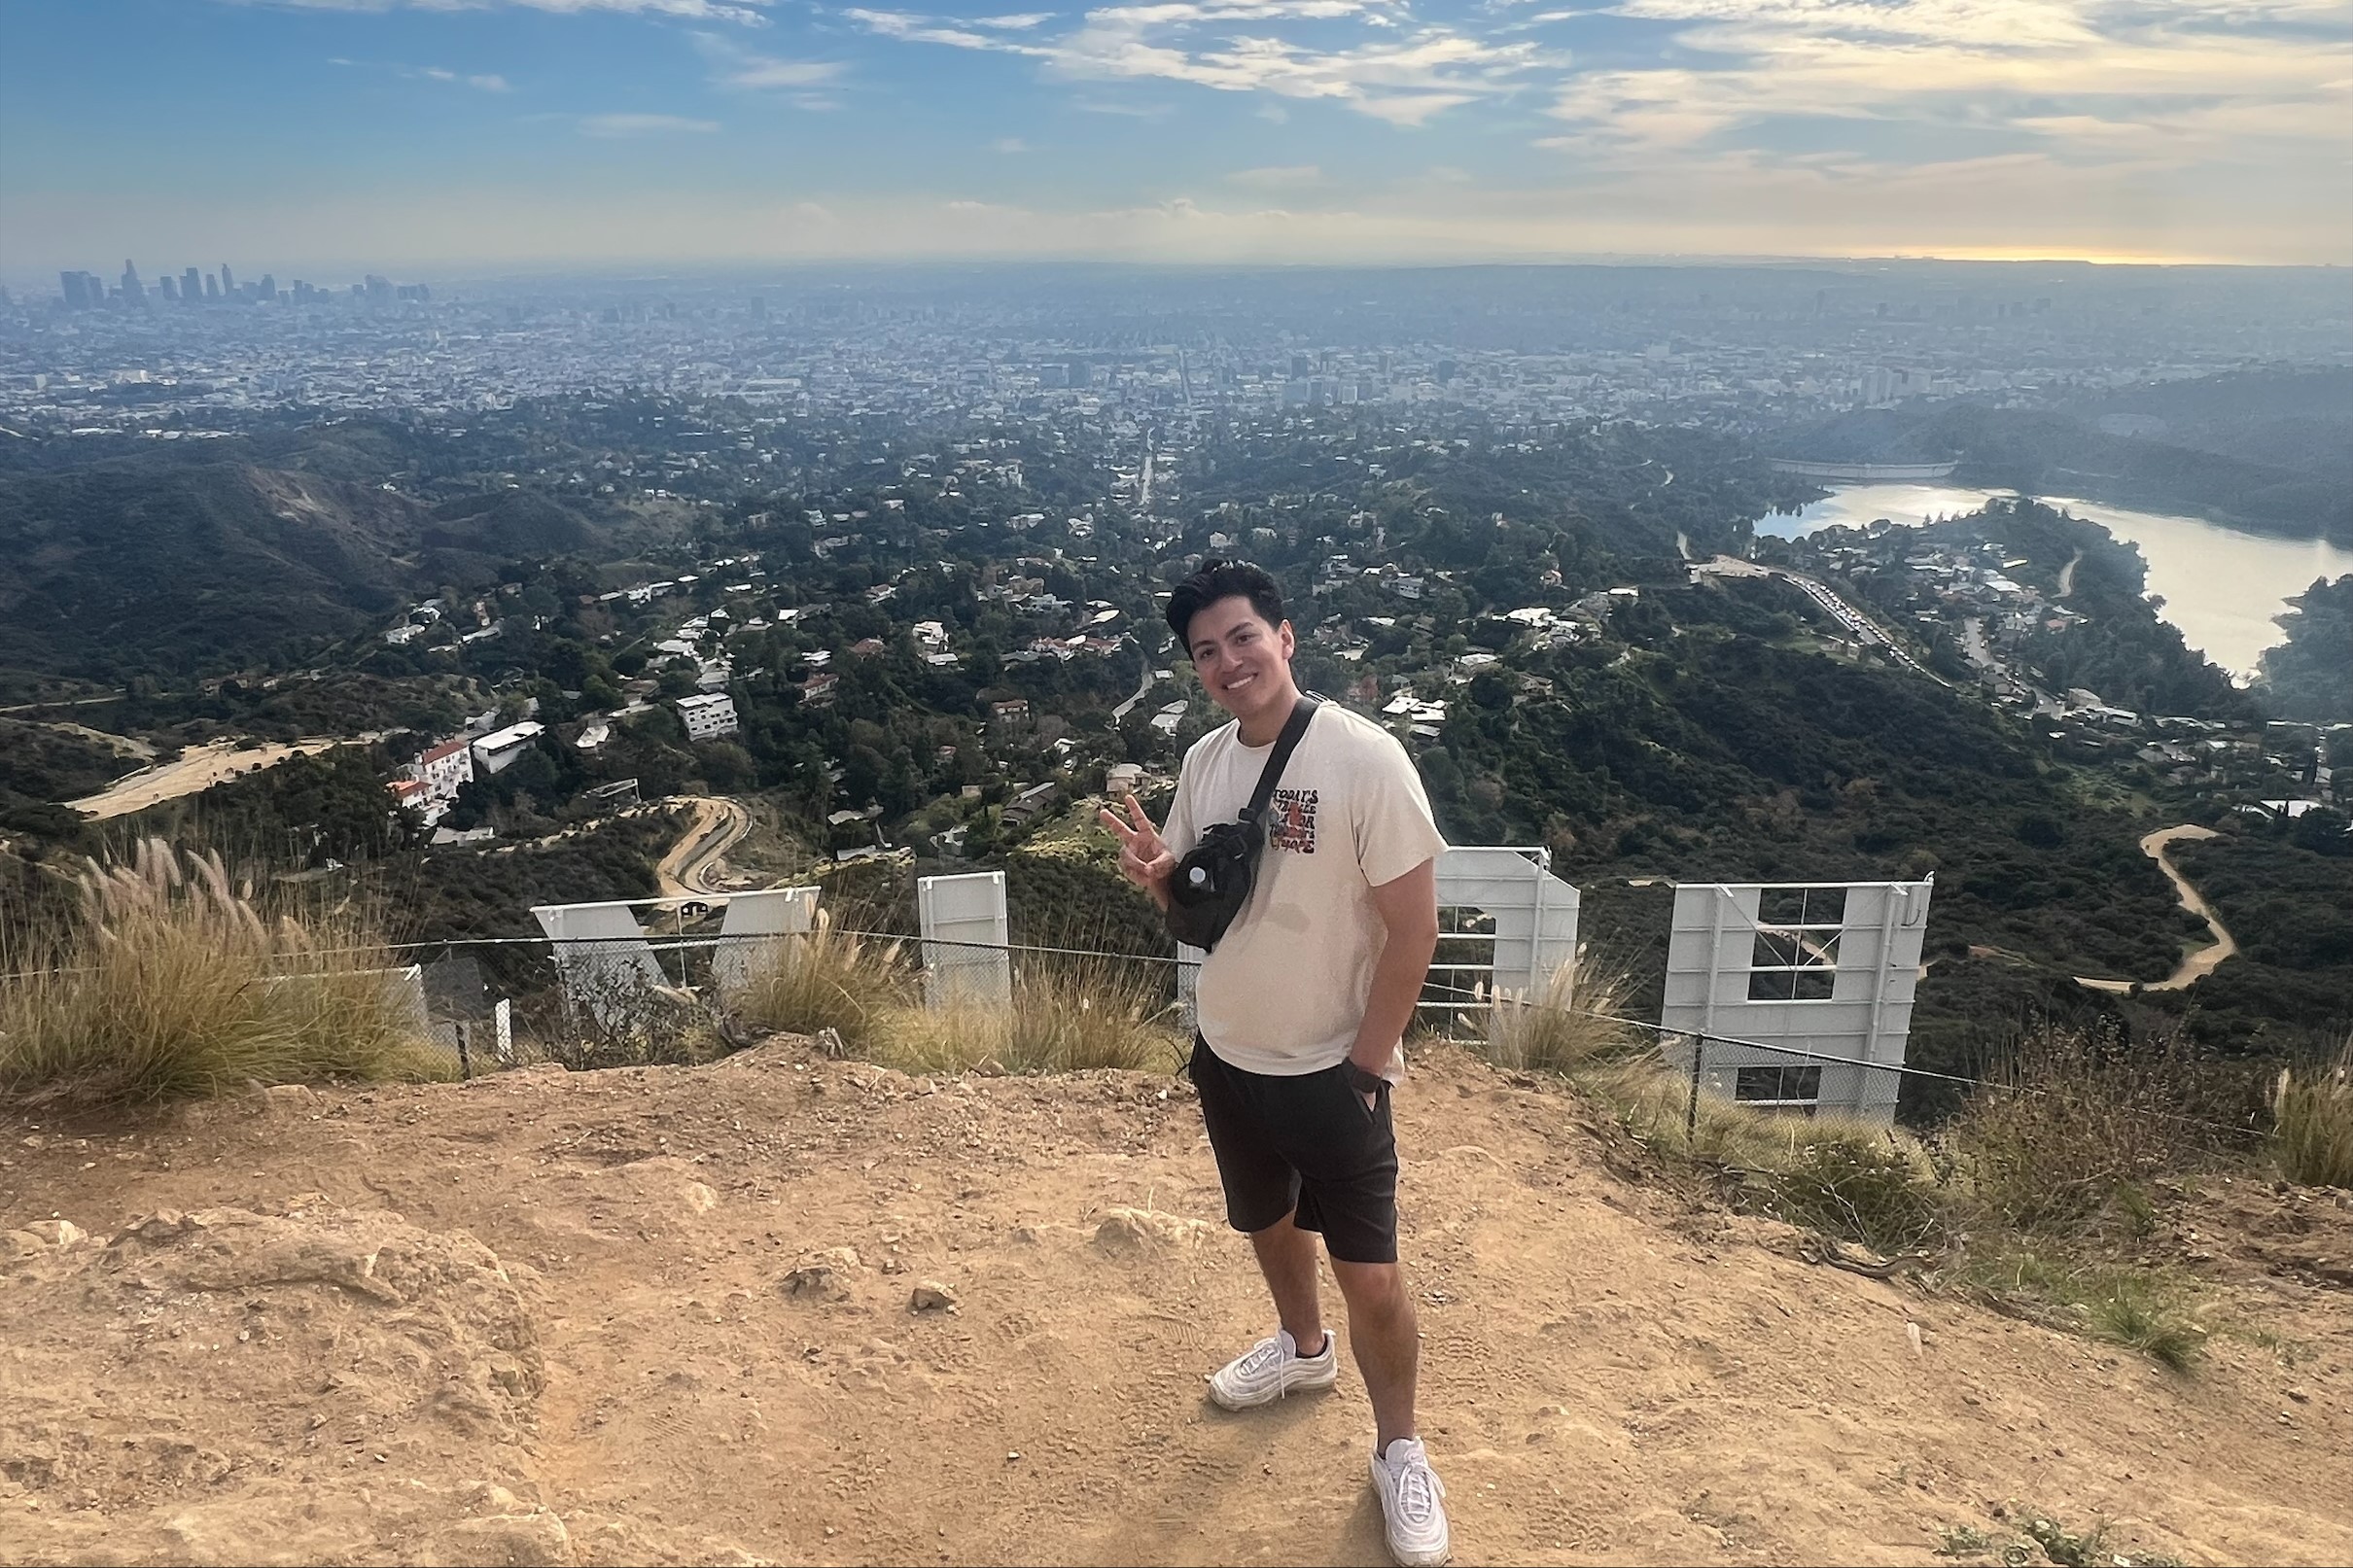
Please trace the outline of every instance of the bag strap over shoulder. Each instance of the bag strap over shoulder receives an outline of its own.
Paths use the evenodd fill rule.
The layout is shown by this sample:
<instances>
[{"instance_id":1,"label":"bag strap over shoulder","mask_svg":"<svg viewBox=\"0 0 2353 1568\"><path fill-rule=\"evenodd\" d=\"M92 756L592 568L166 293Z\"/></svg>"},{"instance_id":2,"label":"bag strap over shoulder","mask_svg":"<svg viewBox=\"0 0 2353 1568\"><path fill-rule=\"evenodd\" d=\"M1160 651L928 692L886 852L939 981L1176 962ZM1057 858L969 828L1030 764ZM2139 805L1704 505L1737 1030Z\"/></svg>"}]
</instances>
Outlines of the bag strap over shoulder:
<instances>
[{"instance_id":1,"label":"bag strap over shoulder","mask_svg":"<svg viewBox=\"0 0 2353 1568\"><path fill-rule=\"evenodd\" d=\"M1306 731L1322 699L1303 692L1286 720L1263 768L1247 806L1241 815L1242 821L1253 822L1263 814L1289 759Z\"/></svg>"}]
</instances>

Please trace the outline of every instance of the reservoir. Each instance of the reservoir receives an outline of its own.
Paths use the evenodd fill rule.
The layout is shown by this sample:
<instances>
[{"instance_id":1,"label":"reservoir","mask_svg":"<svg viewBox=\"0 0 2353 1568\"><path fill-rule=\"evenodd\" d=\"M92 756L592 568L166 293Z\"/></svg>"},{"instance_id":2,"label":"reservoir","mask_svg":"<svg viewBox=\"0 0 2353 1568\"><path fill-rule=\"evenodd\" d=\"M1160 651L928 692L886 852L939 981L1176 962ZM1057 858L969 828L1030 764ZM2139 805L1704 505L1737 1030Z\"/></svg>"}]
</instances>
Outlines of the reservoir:
<instances>
[{"instance_id":1,"label":"reservoir","mask_svg":"<svg viewBox=\"0 0 2353 1568\"><path fill-rule=\"evenodd\" d=\"M2092 501L2048 496L2044 503L2104 526L2115 538L2134 544L2147 564L2146 590L2162 598L2161 617L2181 630L2187 643L2242 682L2257 673L2260 651L2284 640L2271 619L2317 578L2353 575L2353 552L2319 540L2302 540L2238 532L2202 519L2125 508ZM1879 483L1842 487L1797 513L1767 516L1754 524L1757 535L1798 539L1831 526L1862 527L1879 518L1909 525L1977 512L1990 498L2014 494L1927 483Z\"/></svg>"}]
</instances>

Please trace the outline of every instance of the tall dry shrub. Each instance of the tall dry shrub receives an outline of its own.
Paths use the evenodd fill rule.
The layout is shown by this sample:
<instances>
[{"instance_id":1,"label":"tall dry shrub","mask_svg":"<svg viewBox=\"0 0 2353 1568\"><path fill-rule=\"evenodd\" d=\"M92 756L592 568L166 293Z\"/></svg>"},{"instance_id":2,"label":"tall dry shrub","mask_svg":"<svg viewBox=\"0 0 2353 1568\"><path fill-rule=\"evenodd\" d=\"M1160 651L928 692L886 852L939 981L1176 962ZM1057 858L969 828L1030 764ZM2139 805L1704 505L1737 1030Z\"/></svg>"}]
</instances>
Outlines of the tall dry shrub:
<instances>
[{"instance_id":1,"label":"tall dry shrub","mask_svg":"<svg viewBox=\"0 0 2353 1568\"><path fill-rule=\"evenodd\" d=\"M1049 1073L1103 1068L1137 1070L1173 1067L1181 1058L1183 1041L1173 1025L1163 978L1141 964L1106 956L1095 958L1037 957L1016 967L1009 1006L961 1004L935 1009L908 1006L888 1021L874 1055L887 1063L908 1071L955 1072L991 1064L1012 1073Z\"/></svg>"},{"instance_id":2,"label":"tall dry shrub","mask_svg":"<svg viewBox=\"0 0 2353 1568\"><path fill-rule=\"evenodd\" d=\"M356 912L262 897L251 881L234 879L218 852L185 855L158 838L137 843L127 863L90 861L79 879L79 911L63 927L23 938L16 961L27 972L0 984L0 1097L31 1103L119 1104L207 1097L247 1085L446 1075L446 1066L421 1036L423 1020L404 993L390 954Z\"/></svg>"},{"instance_id":3,"label":"tall dry shrub","mask_svg":"<svg viewBox=\"0 0 2353 1568\"><path fill-rule=\"evenodd\" d=\"M2214 1125L2214 1109L2230 1098L2219 1074L2168 1041L2129 1045L2112 1032L2051 1028L2025 1036L1983 1085L1971 1091L1944 1136L1974 1200L2005 1228L2020 1231L2067 1231L2091 1227L2107 1215L2145 1213L2144 1184L2165 1173L2196 1168L2232 1142L2232 1133Z\"/></svg>"},{"instance_id":4,"label":"tall dry shrub","mask_svg":"<svg viewBox=\"0 0 2353 1568\"><path fill-rule=\"evenodd\" d=\"M2334 1063L2308 1070L2282 1069L2272 1091L2270 1149L2283 1178L2300 1185L2353 1189L2353 1038L2349 1038Z\"/></svg>"},{"instance_id":5,"label":"tall dry shrub","mask_svg":"<svg viewBox=\"0 0 2353 1568\"><path fill-rule=\"evenodd\" d=\"M1619 1021L1634 990L1629 971L1612 965L1571 960L1557 967L1540 990L1531 993L1505 991L1495 993L1485 1053L1495 1065L1512 1069L1571 1074L1590 1065L1621 1058L1640 1049L1645 1042L1641 1030Z\"/></svg>"},{"instance_id":6,"label":"tall dry shrub","mask_svg":"<svg viewBox=\"0 0 2353 1568\"><path fill-rule=\"evenodd\" d=\"M813 1035L825 1028L833 1028L850 1051L870 1056L886 1020L906 1007L913 999L913 977L898 941L875 941L844 930L821 908L811 930L777 943L771 958L755 966L731 1002L740 1019L756 1028Z\"/></svg>"}]
</instances>

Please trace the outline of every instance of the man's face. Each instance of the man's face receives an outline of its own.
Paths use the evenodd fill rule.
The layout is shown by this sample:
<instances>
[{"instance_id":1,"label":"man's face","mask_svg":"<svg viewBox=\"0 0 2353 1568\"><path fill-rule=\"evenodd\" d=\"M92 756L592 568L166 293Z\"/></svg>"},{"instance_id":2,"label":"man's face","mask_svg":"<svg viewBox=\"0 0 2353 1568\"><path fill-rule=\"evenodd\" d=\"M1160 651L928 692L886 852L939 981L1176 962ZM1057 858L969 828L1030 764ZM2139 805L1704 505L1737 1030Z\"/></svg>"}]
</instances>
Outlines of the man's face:
<instances>
[{"instance_id":1,"label":"man's face","mask_svg":"<svg viewBox=\"0 0 2353 1568\"><path fill-rule=\"evenodd\" d=\"M1271 626L1257 614L1247 598L1237 595L1216 600L1195 613L1187 629L1189 651L1198 676L1213 701L1244 723L1276 708L1286 714L1297 695L1288 668L1296 644L1290 623Z\"/></svg>"}]
</instances>

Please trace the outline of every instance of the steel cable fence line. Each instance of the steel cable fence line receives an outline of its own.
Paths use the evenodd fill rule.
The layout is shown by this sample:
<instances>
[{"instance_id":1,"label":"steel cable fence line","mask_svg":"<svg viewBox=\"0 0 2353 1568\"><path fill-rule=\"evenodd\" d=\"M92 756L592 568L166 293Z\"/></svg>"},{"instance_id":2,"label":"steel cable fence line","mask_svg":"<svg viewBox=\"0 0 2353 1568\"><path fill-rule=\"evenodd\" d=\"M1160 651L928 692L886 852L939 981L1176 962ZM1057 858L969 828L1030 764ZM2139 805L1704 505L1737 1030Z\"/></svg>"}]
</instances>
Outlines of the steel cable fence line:
<instances>
[{"instance_id":1,"label":"steel cable fence line","mask_svg":"<svg viewBox=\"0 0 2353 1568\"><path fill-rule=\"evenodd\" d=\"M1567 1007L1533 999L1509 997L1504 998L1514 1006L1546 1011L1643 1030L1660 1037L1653 1047L1668 1039L1696 1041L1703 1045L1720 1045L1754 1050L1822 1064L1862 1067L1967 1088L2034 1096L2050 1096L2051 1091L1901 1064L1865 1061L1807 1050L1803 1048L1715 1033L1676 1028L1649 1021ZM2132 1114L2236 1135L2246 1134L2254 1129L2172 1112L2142 1108ZM1432 983L1424 987L1474 997L1478 993ZM1450 1003L1440 1002L1427 1005L1445 1009ZM1703 1069L1696 1066L1691 1074L1696 1078Z\"/></svg>"},{"instance_id":2,"label":"steel cable fence line","mask_svg":"<svg viewBox=\"0 0 2353 1568\"><path fill-rule=\"evenodd\" d=\"M457 948L540 947L591 951L627 949L642 945L662 950L711 948L736 943L775 943L813 933L788 931L695 934L645 932L635 936L551 937L547 935L422 939L356 947L317 950L305 957L329 958L379 953L435 953ZM1032 944L978 942L908 933L830 927L833 935L931 947L946 947L1115 960L1177 967L1199 967L1202 960L1174 956L1110 952ZM31 970L0 974L0 982L97 971L85 966Z\"/></svg>"},{"instance_id":3,"label":"steel cable fence line","mask_svg":"<svg viewBox=\"0 0 2353 1568\"><path fill-rule=\"evenodd\" d=\"M1837 1056L1780 1043L1670 1028L1654 1022L1566 1006L1540 999L1425 981L1425 987L1462 999L1418 1003L1417 1010L1493 1006L1499 999L1517 1008L1545 1011L1644 1031L1657 1037L1653 1049L1671 1039L1758 1051L1809 1063L1865 1068L1960 1087L2046 1097L2051 1091L1917 1067ZM645 933L635 936L554 938L546 935L446 938L323 950L309 956L324 958L361 954L434 952L459 948L544 947L550 949L630 951L643 947L662 951L716 948L734 943L780 944L807 931L694 935ZM1149 964L1173 968L1199 968L1203 961L1178 956L1122 953L1034 944L982 942L844 927L829 927L833 935L875 941ZM2239 1136L2253 1129L2174 1113L2145 1109L2134 1114ZM0 982L94 971L63 968L0 974ZM1694 1082L1703 1076L1702 1052L1695 1049Z\"/></svg>"}]
</instances>

